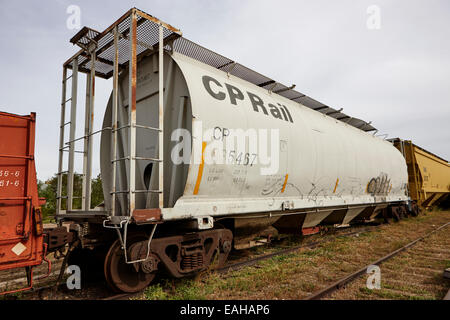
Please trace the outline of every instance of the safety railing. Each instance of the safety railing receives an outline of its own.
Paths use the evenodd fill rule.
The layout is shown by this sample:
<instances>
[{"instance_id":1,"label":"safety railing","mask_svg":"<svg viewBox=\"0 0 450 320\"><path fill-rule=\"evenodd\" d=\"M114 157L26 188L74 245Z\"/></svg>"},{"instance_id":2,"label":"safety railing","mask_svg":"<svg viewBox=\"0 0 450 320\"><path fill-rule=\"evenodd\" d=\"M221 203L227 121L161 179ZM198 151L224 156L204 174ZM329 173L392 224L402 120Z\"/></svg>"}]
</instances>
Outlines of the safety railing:
<instances>
[{"instance_id":1,"label":"safety railing","mask_svg":"<svg viewBox=\"0 0 450 320\"><path fill-rule=\"evenodd\" d=\"M140 193L159 193L159 207L162 208L164 203L163 167L164 163L163 127L164 107L163 93L164 69L163 53L166 45L171 45L174 40L181 36L181 32L177 29L134 7L101 33L92 29L85 27L72 38L71 42L80 46L81 50L67 61L63 68L59 150L57 198L57 216L69 213L99 213L91 208L91 179L92 173L93 139L95 135L107 130L111 132L111 149L112 179L110 193L111 197L108 215L113 216L132 216L135 206L135 194ZM159 60L159 127L136 125L136 114L137 62L140 56L149 52L157 53ZM93 131L95 90L95 77L99 77L113 80L112 101L112 126ZM159 185L157 190L136 190L135 172L136 168L136 162L142 160L150 161L159 164ZM159 132L159 146L157 158L142 157L136 154L136 132L137 128ZM118 116L119 74L128 65L129 79L128 87L129 93L128 100L129 124L118 127ZM80 137L76 137L78 73L87 73L86 82L86 93L84 135ZM83 154L82 193L81 209L73 209L74 192L75 158L76 153ZM117 190L117 164L122 161L129 161L128 190ZM118 158L117 154L118 134L119 130L128 130L128 138L129 152L127 156ZM117 194L128 194L128 204L126 212L117 212L116 203ZM75 150L75 143L83 140L83 151ZM63 175L67 175L67 192L63 194ZM64 152L68 152L68 166L64 168ZM66 118L66 110L70 102L70 120ZM69 141L64 141L67 127L69 127ZM62 209L63 199L67 199L66 209ZM128 46L123 46L123 41L127 42ZM66 85L71 78L71 86ZM67 75L70 68L71 74Z\"/></svg>"}]
</instances>

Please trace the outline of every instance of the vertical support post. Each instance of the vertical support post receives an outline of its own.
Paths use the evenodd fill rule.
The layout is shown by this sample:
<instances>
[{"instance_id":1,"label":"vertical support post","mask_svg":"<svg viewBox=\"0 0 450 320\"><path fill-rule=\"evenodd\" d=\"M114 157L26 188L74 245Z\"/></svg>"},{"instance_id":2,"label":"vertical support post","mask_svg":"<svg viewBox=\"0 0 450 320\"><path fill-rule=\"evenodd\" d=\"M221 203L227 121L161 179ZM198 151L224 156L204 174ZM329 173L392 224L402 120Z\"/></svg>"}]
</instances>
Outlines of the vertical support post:
<instances>
[{"instance_id":1,"label":"vertical support post","mask_svg":"<svg viewBox=\"0 0 450 320\"><path fill-rule=\"evenodd\" d=\"M88 117L87 122L88 126L87 130L87 134L85 138L86 166L86 172L84 172L84 180L85 184L84 188L85 192L84 197L84 206L85 210L90 210L91 206L91 187L92 165L92 152L93 138L94 112L95 85L95 65L96 57L95 48L93 48L91 54L91 68L89 76L90 77L89 84L89 111L87 114Z\"/></svg>"},{"instance_id":2,"label":"vertical support post","mask_svg":"<svg viewBox=\"0 0 450 320\"><path fill-rule=\"evenodd\" d=\"M62 89L61 109L60 126L59 153L58 167L57 194L57 198L56 213L57 215L61 213L62 194L63 172L62 174L63 169L64 147L65 120L66 104L66 95L67 73L67 68L63 66Z\"/></svg>"},{"instance_id":3,"label":"vertical support post","mask_svg":"<svg viewBox=\"0 0 450 320\"><path fill-rule=\"evenodd\" d=\"M77 110L76 112L77 102L78 62L78 59L75 58L73 61L72 78L71 104L70 132L69 139L69 156L68 167L67 192L67 211L72 210L73 204L73 195L74 173L74 161L75 145L74 138L75 140L76 124L76 118Z\"/></svg>"},{"instance_id":4,"label":"vertical support post","mask_svg":"<svg viewBox=\"0 0 450 320\"><path fill-rule=\"evenodd\" d=\"M137 65L137 18L135 10L132 10L131 14L130 39L130 51L131 55L129 65L129 121L130 121L129 126L129 215L132 216L135 208L135 194L136 154L136 87Z\"/></svg>"},{"instance_id":5,"label":"vertical support post","mask_svg":"<svg viewBox=\"0 0 450 320\"><path fill-rule=\"evenodd\" d=\"M84 139L83 162L83 168L82 191L82 210L86 210L85 202L86 198L86 185L88 154L88 139L89 129L90 107L90 96L91 80L90 75L86 75L86 93L85 112L85 116Z\"/></svg>"},{"instance_id":6,"label":"vertical support post","mask_svg":"<svg viewBox=\"0 0 450 320\"><path fill-rule=\"evenodd\" d=\"M169 196L169 203L168 201L169 206L173 204L173 199L175 191L176 179L177 170L179 165L178 165L173 162L172 165L171 180ZM178 119L176 128L182 128L182 124L184 111L186 107L187 98L186 96L182 96L181 98L180 96L179 110ZM167 77L170 78L170 75Z\"/></svg>"},{"instance_id":7,"label":"vertical support post","mask_svg":"<svg viewBox=\"0 0 450 320\"><path fill-rule=\"evenodd\" d=\"M111 135L112 137L111 156L113 168L112 169L112 179L111 202L111 211L110 215L116 215L115 209L116 195L116 183L117 161L116 162L117 154L117 130L118 126L117 122L118 102L118 66L119 62L118 41L118 28L116 25L114 28L114 58L113 81L113 91L112 95L113 99L112 121L111 128L112 128Z\"/></svg>"},{"instance_id":8,"label":"vertical support post","mask_svg":"<svg viewBox=\"0 0 450 320\"><path fill-rule=\"evenodd\" d=\"M164 95L164 76L163 78L164 71L163 56L164 52L163 47L164 47L163 40L163 26L159 24L159 66L158 70L159 74L159 130L160 128L159 137L159 186L158 190L160 191L159 196L159 208L164 208L164 180L163 182L164 174L163 170L164 168L164 133L163 129L164 125Z\"/></svg>"},{"instance_id":9,"label":"vertical support post","mask_svg":"<svg viewBox=\"0 0 450 320\"><path fill-rule=\"evenodd\" d=\"M420 206L421 202L421 199L419 191L419 182L417 177L416 166L416 161L414 153L414 148L412 142L413 141L407 141L408 146L409 148L411 160L411 165L413 169L414 183L415 194L417 201L417 202Z\"/></svg>"},{"instance_id":10,"label":"vertical support post","mask_svg":"<svg viewBox=\"0 0 450 320\"><path fill-rule=\"evenodd\" d=\"M405 149L404 140L400 139L399 141L400 141L401 152L405 160L407 167L407 171L408 169L407 154L406 156ZM409 182L408 180L406 186L407 196L410 197L410 189Z\"/></svg>"}]
</instances>

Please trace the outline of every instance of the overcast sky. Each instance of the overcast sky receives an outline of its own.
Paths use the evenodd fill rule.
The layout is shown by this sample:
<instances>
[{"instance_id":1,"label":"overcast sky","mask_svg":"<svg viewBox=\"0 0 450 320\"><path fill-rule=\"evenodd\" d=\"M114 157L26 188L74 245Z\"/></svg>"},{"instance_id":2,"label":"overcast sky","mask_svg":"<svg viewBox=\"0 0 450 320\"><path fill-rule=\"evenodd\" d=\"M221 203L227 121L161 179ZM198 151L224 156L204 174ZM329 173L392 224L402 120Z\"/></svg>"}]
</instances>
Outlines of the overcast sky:
<instances>
[{"instance_id":1,"label":"overcast sky","mask_svg":"<svg viewBox=\"0 0 450 320\"><path fill-rule=\"evenodd\" d=\"M70 15L66 11L70 5L78 5L81 10L81 24L102 31L131 7L137 7L180 29L187 38L249 67L286 85L297 84L297 90L337 109L343 107L346 114L369 121L383 133L405 139L412 139L415 144L450 160L450 1L392 1L366 0L290 1L168 1L63 1L1 1L0 28L2 45L0 64L1 111L23 114L37 111L37 135L36 152L37 174L40 179L46 179L57 172L62 64L78 50L68 41L77 31L68 28L66 22ZM110 92L110 82L97 81L96 100L97 128L101 122L105 105ZM368 8L373 5L380 10L379 29L370 29L377 26L376 13ZM98 171L98 157L94 157L96 171Z\"/></svg>"}]
</instances>

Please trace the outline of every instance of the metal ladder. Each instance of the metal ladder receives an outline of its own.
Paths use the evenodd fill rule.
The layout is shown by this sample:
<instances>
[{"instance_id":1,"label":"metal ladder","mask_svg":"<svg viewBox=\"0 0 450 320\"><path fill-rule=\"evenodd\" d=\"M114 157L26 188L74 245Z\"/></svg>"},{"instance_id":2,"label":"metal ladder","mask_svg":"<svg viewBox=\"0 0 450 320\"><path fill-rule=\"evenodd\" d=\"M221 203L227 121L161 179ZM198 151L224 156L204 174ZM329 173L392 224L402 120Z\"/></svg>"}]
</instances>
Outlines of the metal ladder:
<instances>
[{"instance_id":1,"label":"metal ladder","mask_svg":"<svg viewBox=\"0 0 450 320\"><path fill-rule=\"evenodd\" d=\"M159 209L164 207L163 181L164 173L163 163L164 145L163 127L164 79L163 75L164 69L163 59L164 49L164 29L169 26L158 21L159 29L159 40L158 47L153 46L153 50L159 55L159 128L137 125L136 120L137 45L148 47L137 39L137 10L133 9L130 14L130 31L128 36L119 33L118 21L112 29L114 38L113 85L113 91L112 95L113 107L111 127L106 127L93 133L94 103L94 92L96 71L95 67L96 61L106 63L104 58L96 57L97 43L89 34L99 35L97 31L85 27L71 39L72 43L79 45L83 49L73 59L71 65L64 65L62 86L61 117L59 151L57 201L56 215L75 211L87 213L100 212L91 208L92 140L92 136L105 130L111 130L111 163L113 164L110 211L110 216L124 216L131 217L135 209L135 203L136 193L159 193ZM129 41L131 55L129 59L129 123L119 128L117 116L118 109L119 47L119 37ZM136 162L142 160L151 161L159 164L159 186L157 190L136 190ZM136 155L136 132L137 128L155 131L159 132L159 149L157 158L140 157ZM77 107L77 94L78 74L79 70L87 74L85 126L84 136L75 139ZM74 155L79 152L83 154L83 170L82 209L78 210L73 210L74 168ZM129 161L128 190L116 190L117 170L118 161ZM129 151L127 157L117 158L117 132L125 128L129 129L128 140ZM120 213L116 211L116 196L121 193L128 194L128 211ZM71 101L70 121L65 123L66 104ZM75 151L75 142L84 139L84 151ZM67 174L67 195L62 195L63 174ZM68 169L64 172L63 161L65 151L69 151ZM71 97L66 100L67 82L72 77ZM65 127L70 124L69 142L64 142ZM155 22L155 18L139 11L140 17ZM62 210L62 199L67 199L67 210ZM89 60L91 64L88 72L84 66ZM72 68L72 75L67 77L67 68ZM82 62L78 63L78 56L87 57ZM182 35L178 30L177 35ZM98 52L105 48L103 46Z\"/></svg>"},{"instance_id":2,"label":"metal ladder","mask_svg":"<svg viewBox=\"0 0 450 320\"><path fill-rule=\"evenodd\" d=\"M73 143L66 147L64 141L65 133L65 127L70 124L70 132L69 139L73 140L74 138L76 123L77 84L78 76L78 61L75 59L71 75L67 78L67 68L63 68L62 93L61 110L60 131L59 152L59 156L57 177L58 179L56 201L57 199L56 214L60 214L62 210L62 199L67 199L67 210L72 210L73 190L73 177L74 155L75 152ZM63 166L64 152L69 150L69 169L63 172ZM68 173L67 182L67 195L63 197L62 192L63 175ZM66 105L70 100L71 104L70 121L66 122L65 123ZM71 77L72 79L71 97L66 100L67 82Z\"/></svg>"},{"instance_id":3,"label":"metal ladder","mask_svg":"<svg viewBox=\"0 0 450 320\"><path fill-rule=\"evenodd\" d=\"M67 66L63 69L60 130L59 153L58 169L57 176L58 180L56 201L57 199L56 215L69 211L73 211L73 199L78 198L73 196L74 182L74 169L75 153L83 154L82 194L81 211L89 211L91 206L91 186L92 164L92 136L108 128L93 132L94 104L95 48L91 52L91 72L87 75L86 82L85 126L84 136L75 139L76 130L78 75L78 59L74 59L72 69L72 74L67 77ZM84 151L79 151L75 150L75 142L84 139ZM63 175L67 173L67 192L65 196L62 193ZM66 104L71 101L70 110L70 121L65 122ZM69 152L68 163L67 171L63 169L64 152ZM72 79L70 98L66 99L67 95L67 80ZM70 125L69 134L69 141L64 141L66 125ZM66 210L62 210L62 199L67 199Z\"/></svg>"},{"instance_id":4,"label":"metal ladder","mask_svg":"<svg viewBox=\"0 0 450 320\"><path fill-rule=\"evenodd\" d=\"M158 69L159 81L159 126L158 128L136 124L136 84L129 86L129 112L128 116L129 120L128 124L123 126L119 127L117 116L118 110L118 48L119 34L117 26L114 29L114 43L115 51L113 89L113 107L111 129L112 127L111 144L111 162L113 166L112 174L111 203L111 216L118 215L116 211L116 200L117 194L128 193L129 212L129 216L132 216L135 209L135 199L137 193L155 193L159 194L159 208L163 208L164 204L163 185L163 167L164 163L163 159L164 149L163 140L164 136L163 131L163 103L164 99L163 94L163 66L163 26L159 25L159 65ZM136 190L136 161L150 161L159 165L159 188L156 190ZM141 157L136 155L136 128L157 131L159 135L158 152L158 158ZM129 164L128 190L116 190L117 170L117 165L119 161L130 161ZM129 146L128 144L129 152L127 157L117 158L117 131L128 128ZM136 57L136 23L133 18L131 28L131 53L132 57ZM129 79L136 78L137 68L137 64L136 59L131 59L129 71Z\"/></svg>"}]
</instances>

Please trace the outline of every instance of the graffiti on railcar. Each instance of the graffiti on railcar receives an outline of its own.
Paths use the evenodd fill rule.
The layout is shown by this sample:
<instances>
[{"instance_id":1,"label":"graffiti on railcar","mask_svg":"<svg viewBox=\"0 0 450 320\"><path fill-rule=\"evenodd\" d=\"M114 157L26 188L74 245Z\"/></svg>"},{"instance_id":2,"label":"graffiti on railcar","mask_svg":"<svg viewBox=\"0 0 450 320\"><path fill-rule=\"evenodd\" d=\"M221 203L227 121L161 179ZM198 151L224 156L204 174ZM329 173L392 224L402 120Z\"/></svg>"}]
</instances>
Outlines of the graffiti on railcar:
<instances>
[{"instance_id":1,"label":"graffiti on railcar","mask_svg":"<svg viewBox=\"0 0 450 320\"><path fill-rule=\"evenodd\" d=\"M390 179L386 173L382 173L377 177L375 177L371 179L368 183L367 188L367 193L371 194L372 196L379 195L386 195L390 192L391 186Z\"/></svg>"}]
</instances>

